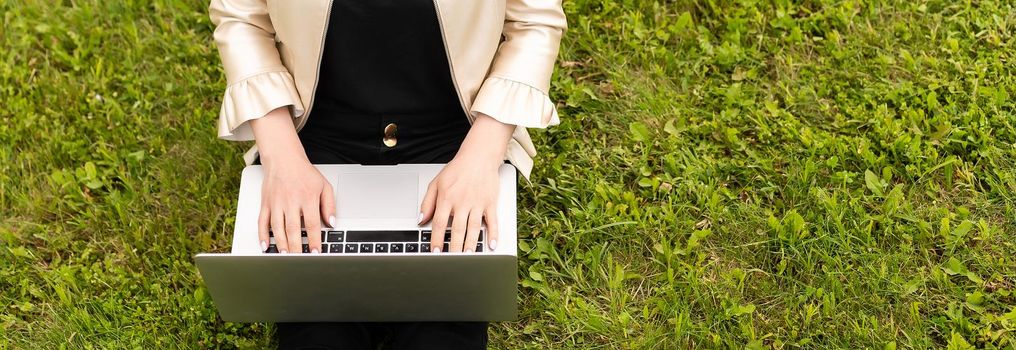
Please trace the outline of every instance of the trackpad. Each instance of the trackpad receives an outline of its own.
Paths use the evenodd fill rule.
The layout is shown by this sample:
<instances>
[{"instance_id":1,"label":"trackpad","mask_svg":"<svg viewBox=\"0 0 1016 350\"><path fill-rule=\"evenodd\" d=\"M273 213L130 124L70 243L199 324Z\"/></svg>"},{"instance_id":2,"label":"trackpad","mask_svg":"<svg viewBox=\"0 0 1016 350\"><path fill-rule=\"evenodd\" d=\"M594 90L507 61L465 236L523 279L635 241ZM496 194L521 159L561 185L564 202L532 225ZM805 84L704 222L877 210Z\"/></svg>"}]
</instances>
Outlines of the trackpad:
<instances>
[{"instance_id":1,"label":"trackpad","mask_svg":"<svg viewBox=\"0 0 1016 350\"><path fill-rule=\"evenodd\" d=\"M340 173L336 188L336 199L338 218L410 218L415 220L418 216L418 186L419 176L415 173Z\"/></svg>"}]
</instances>

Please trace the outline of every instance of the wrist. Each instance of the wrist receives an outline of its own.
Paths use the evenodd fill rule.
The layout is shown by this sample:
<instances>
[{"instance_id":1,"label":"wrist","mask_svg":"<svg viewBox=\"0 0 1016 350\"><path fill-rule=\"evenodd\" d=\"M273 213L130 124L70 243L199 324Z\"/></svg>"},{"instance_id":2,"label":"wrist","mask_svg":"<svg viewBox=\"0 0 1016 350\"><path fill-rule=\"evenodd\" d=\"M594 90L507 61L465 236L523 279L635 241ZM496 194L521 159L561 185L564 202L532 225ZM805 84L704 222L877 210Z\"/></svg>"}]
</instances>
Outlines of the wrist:
<instances>
[{"instance_id":1,"label":"wrist","mask_svg":"<svg viewBox=\"0 0 1016 350\"><path fill-rule=\"evenodd\" d=\"M488 116L480 114L474 121L455 158L473 164L479 164L496 169L503 163L508 143L516 126L502 123Z\"/></svg>"},{"instance_id":2,"label":"wrist","mask_svg":"<svg viewBox=\"0 0 1016 350\"><path fill-rule=\"evenodd\" d=\"M263 117L250 121L255 138L261 163L267 168L271 169L277 164L283 164L290 165L300 163L309 163L308 159L297 134L287 107L283 107L271 111Z\"/></svg>"},{"instance_id":3,"label":"wrist","mask_svg":"<svg viewBox=\"0 0 1016 350\"><path fill-rule=\"evenodd\" d=\"M504 152L497 153L487 149L468 148L462 147L451 162L469 164L473 167L477 167L483 169L496 169L504 162Z\"/></svg>"},{"instance_id":4,"label":"wrist","mask_svg":"<svg viewBox=\"0 0 1016 350\"><path fill-rule=\"evenodd\" d=\"M274 149L269 152L264 152L259 148L258 154L259 154L261 164L267 169L280 168L290 168L297 164L309 163L309 160L302 148L297 150L286 150Z\"/></svg>"}]
</instances>

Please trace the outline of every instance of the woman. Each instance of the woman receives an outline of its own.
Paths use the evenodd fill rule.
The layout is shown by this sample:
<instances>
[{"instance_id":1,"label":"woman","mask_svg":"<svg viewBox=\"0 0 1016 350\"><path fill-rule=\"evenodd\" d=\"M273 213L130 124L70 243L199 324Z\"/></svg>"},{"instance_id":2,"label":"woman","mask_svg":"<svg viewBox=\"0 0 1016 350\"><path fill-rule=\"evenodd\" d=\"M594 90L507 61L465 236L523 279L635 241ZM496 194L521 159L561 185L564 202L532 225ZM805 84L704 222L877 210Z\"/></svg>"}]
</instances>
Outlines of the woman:
<instances>
[{"instance_id":1,"label":"woman","mask_svg":"<svg viewBox=\"0 0 1016 350\"><path fill-rule=\"evenodd\" d=\"M332 186L311 164L326 163L394 164L399 163L448 163L430 185L420 209L420 224L433 221L432 251L440 252L446 226L451 228L450 251L470 251L475 246L481 221L491 226L489 248L497 245L496 202L499 165L508 160L528 179L535 151L525 127L543 128L558 123L557 113L547 94L561 36L567 24L559 0L212 0L209 10L228 83L219 118L219 138L236 141L255 140L256 144L244 159L263 164L265 172L258 229L262 247L267 250L268 230L274 231L279 252L301 253L301 220L307 228L310 253L319 253L321 221L330 226L336 225ZM400 347L482 348L486 346L486 323L438 323L346 324L278 324L279 347L313 347L372 348L381 341Z\"/></svg>"}]
</instances>

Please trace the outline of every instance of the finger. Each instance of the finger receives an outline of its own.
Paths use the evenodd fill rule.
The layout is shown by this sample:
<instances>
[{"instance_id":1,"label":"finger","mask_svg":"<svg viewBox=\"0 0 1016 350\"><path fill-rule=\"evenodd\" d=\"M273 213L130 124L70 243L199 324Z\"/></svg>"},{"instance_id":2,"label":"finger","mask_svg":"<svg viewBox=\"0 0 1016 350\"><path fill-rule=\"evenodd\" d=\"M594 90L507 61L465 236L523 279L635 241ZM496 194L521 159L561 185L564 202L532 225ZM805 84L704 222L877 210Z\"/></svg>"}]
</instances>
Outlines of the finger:
<instances>
[{"instance_id":1,"label":"finger","mask_svg":"<svg viewBox=\"0 0 1016 350\"><path fill-rule=\"evenodd\" d=\"M327 219L326 223L329 228L335 228L336 222L336 206L334 196L334 189L326 180L324 189L322 192L320 198L321 217Z\"/></svg>"},{"instance_id":2,"label":"finger","mask_svg":"<svg viewBox=\"0 0 1016 350\"><path fill-rule=\"evenodd\" d=\"M293 207L285 212L285 223L286 237L290 253L302 253L301 221L300 211L299 207Z\"/></svg>"},{"instance_id":3,"label":"finger","mask_svg":"<svg viewBox=\"0 0 1016 350\"><path fill-rule=\"evenodd\" d=\"M418 225L422 225L432 219L434 213L436 200L437 188L433 181L432 181L428 187L427 191L423 200L421 203Z\"/></svg>"},{"instance_id":4,"label":"finger","mask_svg":"<svg viewBox=\"0 0 1016 350\"><path fill-rule=\"evenodd\" d=\"M499 229L496 208L492 206L486 210L484 218L486 229L486 235L485 239L487 243L487 247L492 251L496 249L497 245L497 240L499 237Z\"/></svg>"},{"instance_id":5,"label":"finger","mask_svg":"<svg viewBox=\"0 0 1016 350\"><path fill-rule=\"evenodd\" d=\"M464 208L462 209L457 209L452 212L452 221L451 238L448 251L453 252L463 252L463 243L465 236L467 225L467 221L469 217L469 210Z\"/></svg>"},{"instance_id":6,"label":"finger","mask_svg":"<svg viewBox=\"0 0 1016 350\"><path fill-rule=\"evenodd\" d=\"M258 233L259 246L262 253L267 252L269 239L269 234L270 208L266 206L262 206L260 210L258 219L257 223Z\"/></svg>"},{"instance_id":7,"label":"finger","mask_svg":"<svg viewBox=\"0 0 1016 350\"><path fill-rule=\"evenodd\" d=\"M443 247L444 237L450 214L450 208L442 203L438 203L433 217L432 230L431 252L440 252Z\"/></svg>"},{"instance_id":8,"label":"finger","mask_svg":"<svg viewBox=\"0 0 1016 350\"><path fill-rule=\"evenodd\" d=\"M475 209L470 212L467 221L467 226L464 241L463 252L475 252L481 224L483 216L483 209Z\"/></svg>"},{"instance_id":9,"label":"finger","mask_svg":"<svg viewBox=\"0 0 1016 350\"><path fill-rule=\"evenodd\" d=\"M290 251L284 224L285 224L284 213L277 204L276 206L272 208L270 217L271 227L277 248L280 253L287 253Z\"/></svg>"},{"instance_id":10,"label":"finger","mask_svg":"<svg viewBox=\"0 0 1016 350\"><path fill-rule=\"evenodd\" d=\"M302 213L305 224L309 249L310 253L319 253L321 250L321 221L319 213L320 205L317 201L312 201L305 206Z\"/></svg>"}]
</instances>

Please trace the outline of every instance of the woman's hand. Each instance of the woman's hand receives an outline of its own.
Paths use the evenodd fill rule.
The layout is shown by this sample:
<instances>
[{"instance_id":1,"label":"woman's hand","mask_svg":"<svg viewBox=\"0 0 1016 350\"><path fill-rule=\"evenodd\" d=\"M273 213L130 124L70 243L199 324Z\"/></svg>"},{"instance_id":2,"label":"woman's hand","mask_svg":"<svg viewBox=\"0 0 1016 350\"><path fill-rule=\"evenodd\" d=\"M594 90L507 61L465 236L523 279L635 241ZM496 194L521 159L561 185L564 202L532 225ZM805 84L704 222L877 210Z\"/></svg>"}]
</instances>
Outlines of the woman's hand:
<instances>
[{"instance_id":1,"label":"woman's hand","mask_svg":"<svg viewBox=\"0 0 1016 350\"><path fill-rule=\"evenodd\" d=\"M433 219L431 251L438 252L442 250L446 228L451 224L451 237L448 252L473 252L477 244L481 223L486 221L488 246L491 251L496 247L498 235L497 208L499 189L499 168L503 161L507 143L514 130L514 125L504 124L485 115L480 115L476 119L454 159L446 165L430 184L421 206L421 225Z\"/></svg>"},{"instance_id":2,"label":"woman's hand","mask_svg":"<svg viewBox=\"0 0 1016 350\"><path fill-rule=\"evenodd\" d=\"M329 227L335 226L335 206L333 189L324 176L309 162L298 138L287 108L281 108L273 111L264 117L251 121L265 175L262 185L261 206L258 222L259 239L262 250L266 250L269 239L269 227L274 235L277 249L281 253L302 253L301 227L306 226L308 244L310 252L319 253L321 246L321 218L327 218Z\"/></svg>"},{"instance_id":3,"label":"woman's hand","mask_svg":"<svg viewBox=\"0 0 1016 350\"><path fill-rule=\"evenodd\" d=\"M305 225L310 253L319 253L321 248L321 218L328 218L328 226L334 226L334 207L333 188L319 171L305 159L301 161L281 161L265 168L265 177L262 185L261 208L258 220L259 236L262 246L268 242L269 226L274 235L277 248L280 253L302 253L301 229Z\"/></svg>"}]
</instances>

